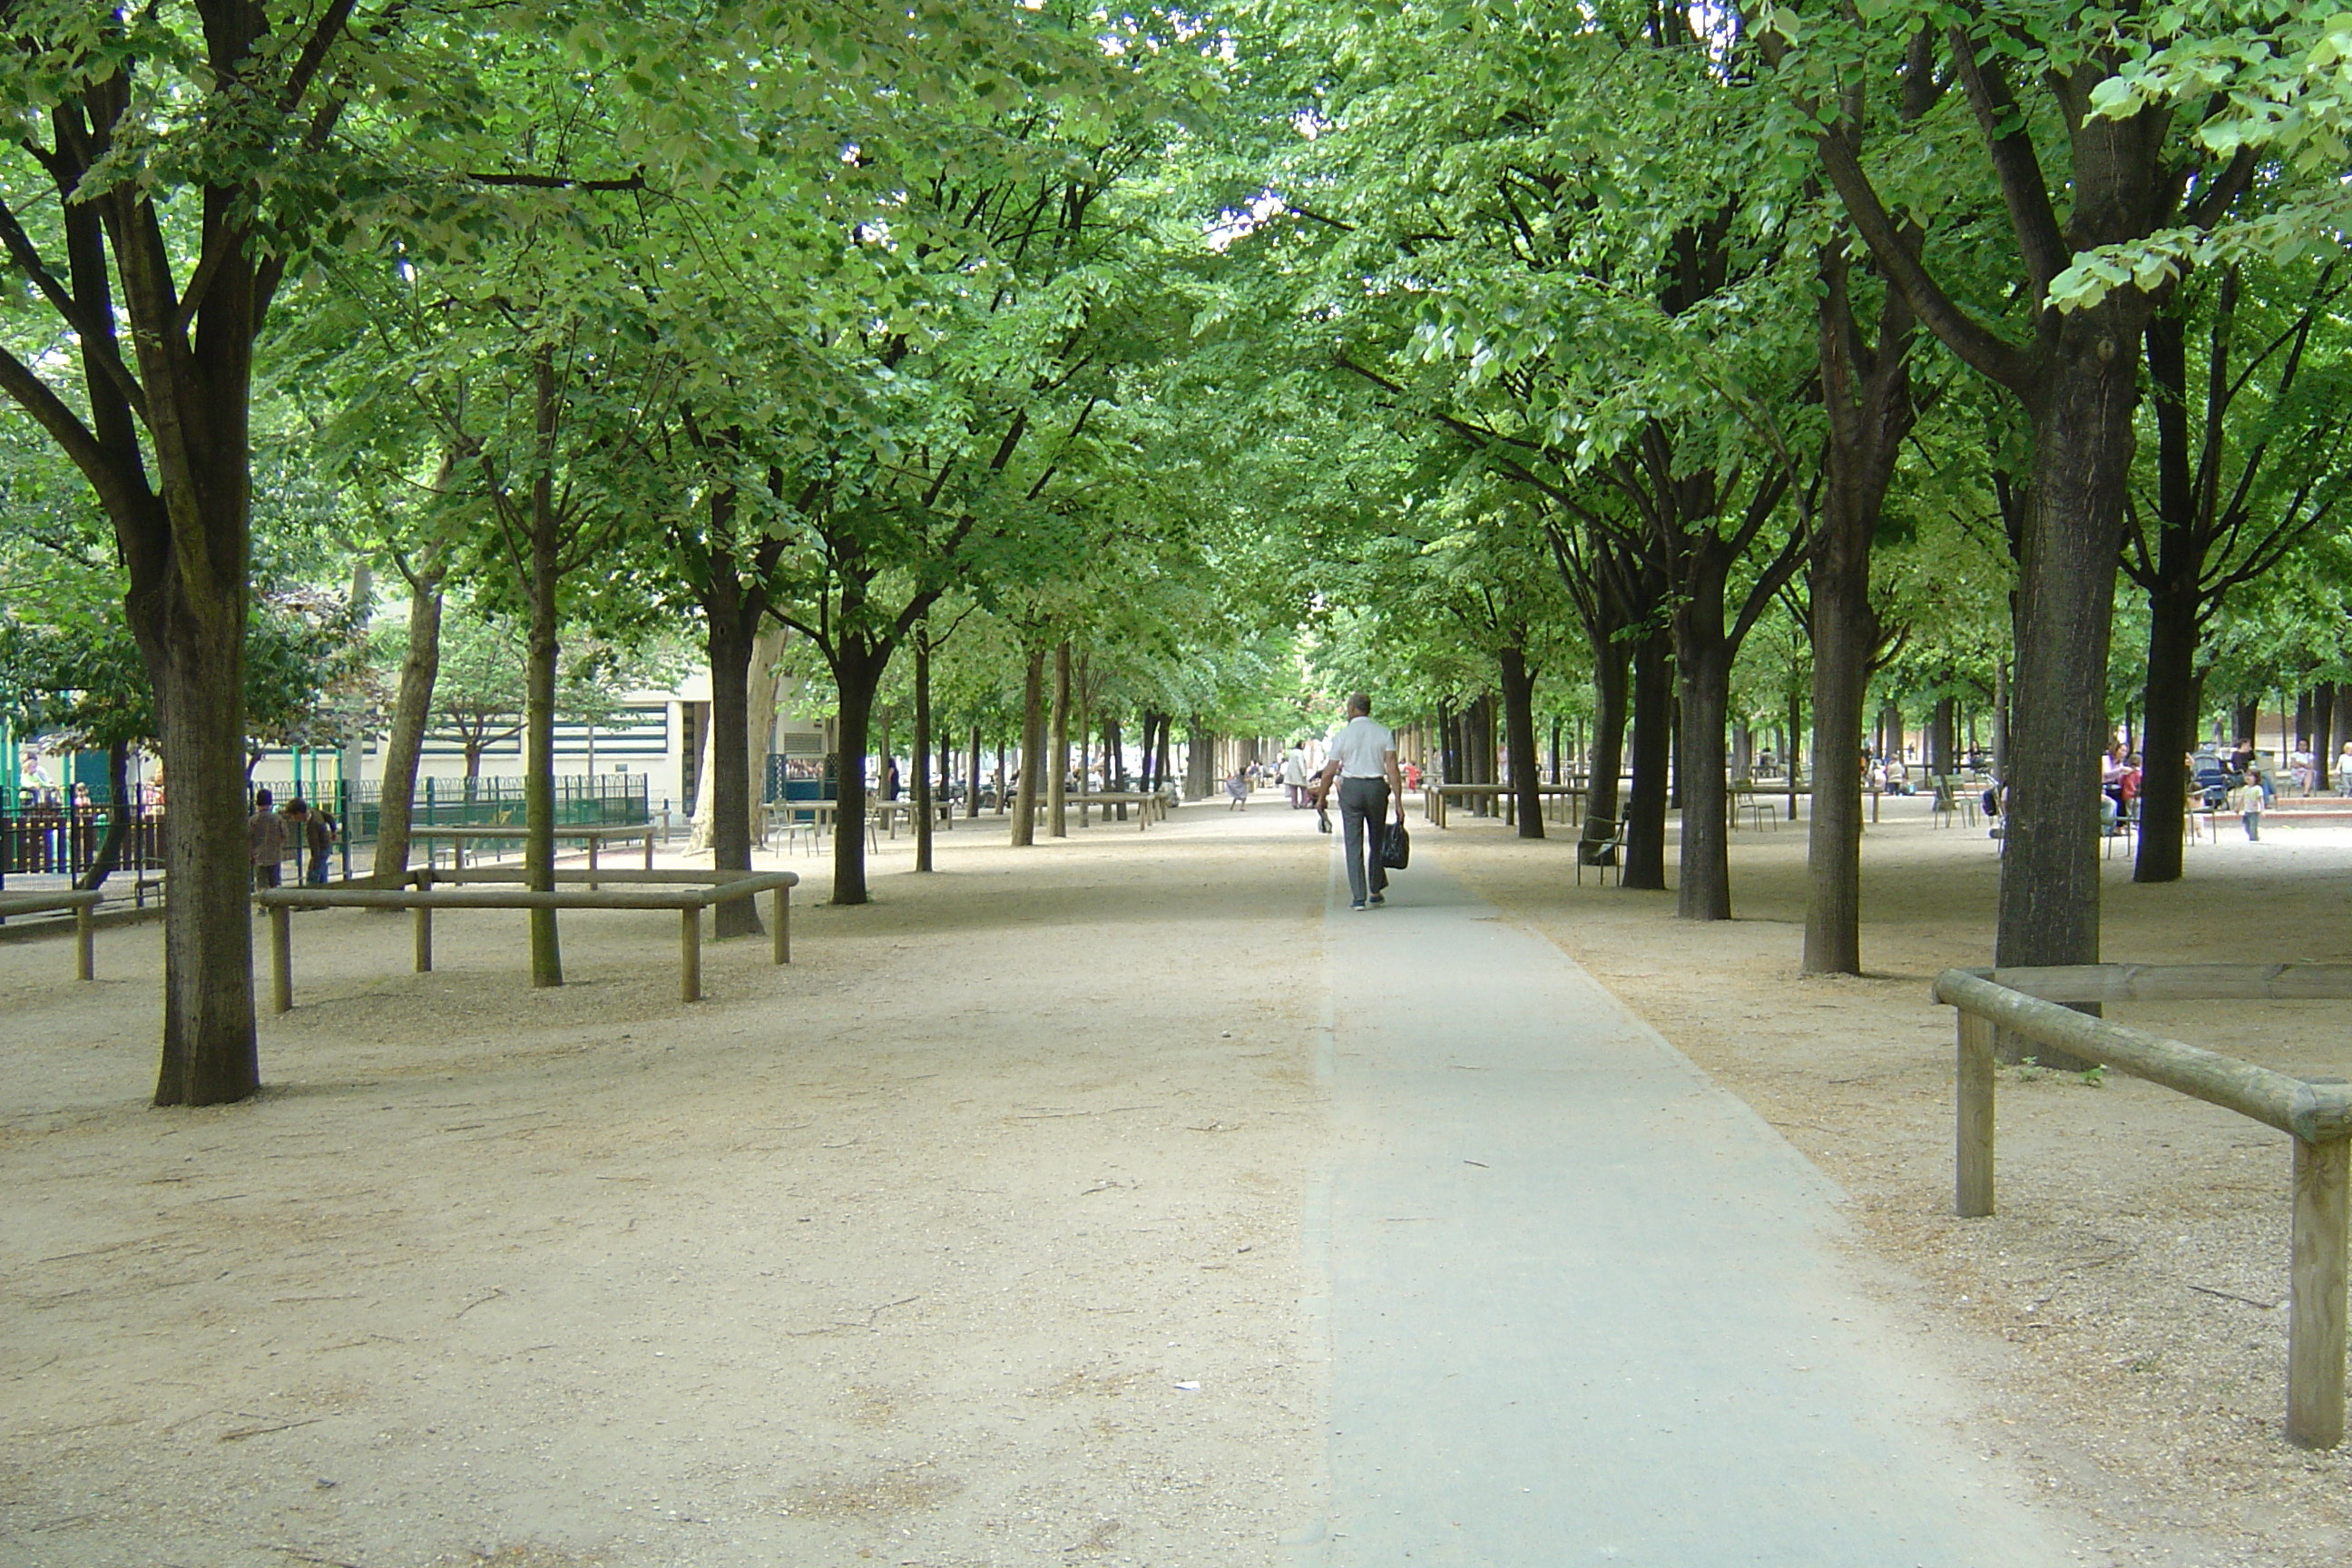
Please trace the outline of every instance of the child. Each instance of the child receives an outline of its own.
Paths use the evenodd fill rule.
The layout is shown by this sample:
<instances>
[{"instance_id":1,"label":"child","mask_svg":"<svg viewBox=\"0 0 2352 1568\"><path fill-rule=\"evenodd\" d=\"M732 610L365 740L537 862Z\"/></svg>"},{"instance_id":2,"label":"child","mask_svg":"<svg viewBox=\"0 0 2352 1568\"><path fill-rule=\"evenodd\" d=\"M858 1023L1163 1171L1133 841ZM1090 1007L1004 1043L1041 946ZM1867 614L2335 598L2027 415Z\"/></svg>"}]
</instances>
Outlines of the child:
<instances>
[{"instance_id":1,"label":"child","mask_svg":"<svg viewBox=\"0 0 2352 1568\"><path fill-rule=\"evenodd\" d=\"M2260 841L2262 821L2269 788L2258 766L2249 765L2244 771L2242 783L2238 788L2236 805L2240 814L2249 841Z\"/></svg>"},{"instance_id":2,"label":"child","mask_svg":"<svg viewBox=\"0 0 2352 1568\"><path fill-rule=\"evenodd\" d=\"M1238 769L1226 783L1225 788L1230 797L1229 811L1241 811L1245 809L1246 800L1250 788L1248 770L1244 767Z\"/></svg>"}]
</instances>

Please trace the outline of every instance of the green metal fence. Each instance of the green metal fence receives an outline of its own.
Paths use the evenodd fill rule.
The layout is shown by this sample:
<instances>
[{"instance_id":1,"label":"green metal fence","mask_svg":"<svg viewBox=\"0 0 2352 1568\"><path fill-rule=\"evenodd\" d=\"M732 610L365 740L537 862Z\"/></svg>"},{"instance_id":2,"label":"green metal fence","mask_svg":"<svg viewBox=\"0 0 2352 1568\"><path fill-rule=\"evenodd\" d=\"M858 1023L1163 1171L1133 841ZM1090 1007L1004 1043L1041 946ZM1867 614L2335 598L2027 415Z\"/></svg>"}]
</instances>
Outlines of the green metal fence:
<instances>
[{"instance_id":1,"label":"green metal fence","mask_svg":"<svg viewBox=\"0 0 2352 1568\"><path fill-rule=\"evenodd\" d=\"M525 811L525 781L520 778L428 779L420 781L413 797L411 827L514 825L520 832ZM643 773L558 776L555 780L555 822L559 827L600 825L628 825L650 822L650 779ZM381 809L381 783L374 780L346 787L342 818L351 843L373 843L377 836Z\"/></svg>"}]
</instances>

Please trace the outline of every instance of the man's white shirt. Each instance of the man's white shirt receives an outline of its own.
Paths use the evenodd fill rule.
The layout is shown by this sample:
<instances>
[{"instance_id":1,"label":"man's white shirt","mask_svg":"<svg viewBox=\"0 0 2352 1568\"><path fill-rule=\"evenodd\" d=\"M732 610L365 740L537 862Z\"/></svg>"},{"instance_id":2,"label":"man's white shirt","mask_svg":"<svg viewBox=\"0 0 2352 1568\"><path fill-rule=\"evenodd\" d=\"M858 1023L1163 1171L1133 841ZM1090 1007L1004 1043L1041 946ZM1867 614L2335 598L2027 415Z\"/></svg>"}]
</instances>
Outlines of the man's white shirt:
<instances>
[{"instance_id":1,"label":"man's white shirt","mask_svg":"<svg viewBox=\"0 0 2352 1568\"><path fill-rule=\"evenodd\" d=\"M1366 715L1350 719L1331 739L1328 755L1339 763L1342 777L1376 778L1385 777L1385 756L1395 749L1394 732Z\"/></svg>"}]
</instances>

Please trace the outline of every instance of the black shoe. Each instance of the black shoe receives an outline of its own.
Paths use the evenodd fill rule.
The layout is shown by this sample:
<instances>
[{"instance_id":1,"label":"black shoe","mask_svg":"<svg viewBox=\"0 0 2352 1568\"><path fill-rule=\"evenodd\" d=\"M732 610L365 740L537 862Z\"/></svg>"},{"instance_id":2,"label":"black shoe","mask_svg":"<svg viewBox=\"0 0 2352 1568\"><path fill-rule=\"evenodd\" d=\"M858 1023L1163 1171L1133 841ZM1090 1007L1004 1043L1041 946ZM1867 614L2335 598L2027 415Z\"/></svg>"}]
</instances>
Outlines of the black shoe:
<instances>
[{"instance_id":1,"label":"black shoe","mask_svg":"<svg viewBox=\"0 0 2352 1568\"><path fill-rule=\"evenodd\" d=\"M1367 907L1365 902L1359 900L1351 903L1350 908L1352 911L1360 912L1365 910Z\"/></svg>"},{"instance_id":2,"label":"black shoe","mask_svg":"<svg viewBox=\"0 0 2352 1568\"><path fill-rule=\"evenodd\" d=\"M1384 905L1385 901L1384 894L1376 893L1370 896L1369 902L1371 906L1377 907Z\"/></svg>"}]
</instances>

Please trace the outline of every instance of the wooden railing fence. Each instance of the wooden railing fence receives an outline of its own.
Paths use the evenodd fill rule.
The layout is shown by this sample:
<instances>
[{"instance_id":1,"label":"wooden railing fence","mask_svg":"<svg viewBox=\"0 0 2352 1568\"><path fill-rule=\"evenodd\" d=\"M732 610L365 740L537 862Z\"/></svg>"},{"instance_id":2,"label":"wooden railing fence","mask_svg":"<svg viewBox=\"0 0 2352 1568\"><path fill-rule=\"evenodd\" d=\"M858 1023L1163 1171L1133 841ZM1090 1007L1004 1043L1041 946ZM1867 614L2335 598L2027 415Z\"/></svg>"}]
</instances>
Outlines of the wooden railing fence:
<instances>
[{"instance_id":1,"label":"wooden railing fence","mask_svg":"<svg viewBox=\"0 0 2352 1568\"><path fill-rule=\"evenodd\" d=\"M1964 1217L1994 1213L1995 1123L1995 1036L2000 1031L2176 1089L2285 1131L2293 1141L2287 1436L2305 1447L2335 1447L2345 1432L2348 1195L2352 1195L2352 1089L2335 1079L2306 1081L2249 1062L2106 1022L2060 1004L2127 1001L2352 999L2352 964L2221 964L2168 966L2105 964L2084 966L1945 971L1934 984L1935 997L1958 1009L1956 1209Z\"/></svg>"}]
</instances>

